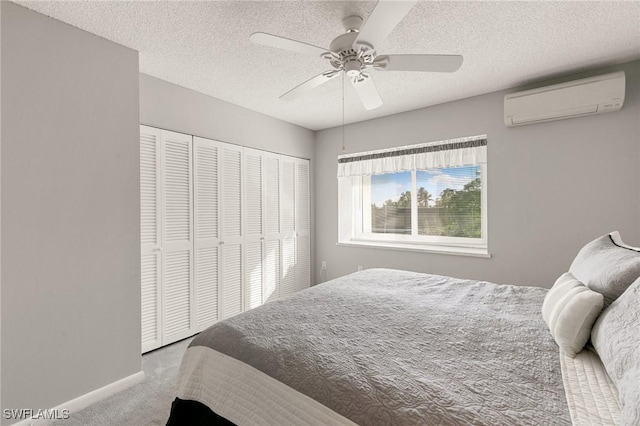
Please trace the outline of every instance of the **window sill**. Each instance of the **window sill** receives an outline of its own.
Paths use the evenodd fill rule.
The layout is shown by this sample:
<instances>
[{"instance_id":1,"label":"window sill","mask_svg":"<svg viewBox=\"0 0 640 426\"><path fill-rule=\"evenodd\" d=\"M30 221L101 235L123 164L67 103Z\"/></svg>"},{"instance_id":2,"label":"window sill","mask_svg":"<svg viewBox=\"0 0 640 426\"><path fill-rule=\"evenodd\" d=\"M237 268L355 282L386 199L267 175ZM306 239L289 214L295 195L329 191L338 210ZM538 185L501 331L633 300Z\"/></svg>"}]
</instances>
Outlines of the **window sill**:
<instances>
[{"instance_id":1,"label":"window sill","mask_svg":"<svg viewBox=\"0 0 640 426\"><path fill-rule=\"evenodd\" d=\"M336 246L344 246L363 247L380 249L406 251L428 252L431 253L453 255L474 257L487 258L491 258L487 248L457 247L437 245L397 243L383 242L355 241L351 241L349 242L338 242Z\"/></svg>"}]
</instances>

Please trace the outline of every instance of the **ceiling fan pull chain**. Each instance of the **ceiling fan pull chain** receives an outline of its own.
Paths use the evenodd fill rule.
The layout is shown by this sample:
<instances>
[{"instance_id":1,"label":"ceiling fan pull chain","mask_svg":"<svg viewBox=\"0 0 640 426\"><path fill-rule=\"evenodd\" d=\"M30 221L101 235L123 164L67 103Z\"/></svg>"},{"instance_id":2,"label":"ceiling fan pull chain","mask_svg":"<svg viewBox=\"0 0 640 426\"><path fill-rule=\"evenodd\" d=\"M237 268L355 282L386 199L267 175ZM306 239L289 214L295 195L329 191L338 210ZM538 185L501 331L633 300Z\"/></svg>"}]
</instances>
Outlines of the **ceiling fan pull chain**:
<instances>
[{"instance_id":1,"label":"ceiling fan pull chain","mask_svg":"<svg viewBox=\"0 0 640 426\"><path fill-rule=\"evenodd\" d=\"M342 85L342 152L346 151L345 136L345 87L346 73L343 72Z\"/></svg>"}]
</instances>

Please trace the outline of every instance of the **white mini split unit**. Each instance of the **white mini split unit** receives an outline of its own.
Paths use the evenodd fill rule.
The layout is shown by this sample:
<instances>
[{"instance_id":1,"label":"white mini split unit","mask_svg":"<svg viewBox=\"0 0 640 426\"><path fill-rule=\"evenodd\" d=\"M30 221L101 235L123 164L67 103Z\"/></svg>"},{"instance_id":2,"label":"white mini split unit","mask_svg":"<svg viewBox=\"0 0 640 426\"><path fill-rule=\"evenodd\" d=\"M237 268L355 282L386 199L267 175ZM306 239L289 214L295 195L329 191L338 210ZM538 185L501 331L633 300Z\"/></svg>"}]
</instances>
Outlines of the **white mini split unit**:
<instances>
[{"instance_id":1,"label":"white mini split unit","mask_svg":"<svg viewBox=\"0 0 640 426\"><path fill-rule=\"evenodd\" d=\"M593 77L505 95L504 100L504 117L505 125L509 127L577 117L616 111L622 108L625 96L625 75L623 71L609 74Z\"/></svg>"}]
</instances>

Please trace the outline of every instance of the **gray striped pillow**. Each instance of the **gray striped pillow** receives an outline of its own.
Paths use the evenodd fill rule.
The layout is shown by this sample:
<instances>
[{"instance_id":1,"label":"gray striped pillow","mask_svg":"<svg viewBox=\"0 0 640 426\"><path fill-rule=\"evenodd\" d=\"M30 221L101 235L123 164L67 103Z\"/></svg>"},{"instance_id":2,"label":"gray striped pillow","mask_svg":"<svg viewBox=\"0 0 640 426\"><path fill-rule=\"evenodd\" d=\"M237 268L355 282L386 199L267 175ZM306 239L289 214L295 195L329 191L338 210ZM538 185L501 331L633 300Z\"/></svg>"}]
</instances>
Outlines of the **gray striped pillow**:
<instances>
[{"instance_id":1,"label":"gray striped pillow","mask_svg":"<svg viewBox=\"0 0 640 426\"><path fill-rule=\"evenodd\" d=\"M552 335L562 350L572 358L582 349L589 339L592 326L603 307L603 296L589 289L582 283L574 278L571 273L564 273L556 282L546 295L542 307L542 315L549 328Z\"/></svg>"}]
</instances>

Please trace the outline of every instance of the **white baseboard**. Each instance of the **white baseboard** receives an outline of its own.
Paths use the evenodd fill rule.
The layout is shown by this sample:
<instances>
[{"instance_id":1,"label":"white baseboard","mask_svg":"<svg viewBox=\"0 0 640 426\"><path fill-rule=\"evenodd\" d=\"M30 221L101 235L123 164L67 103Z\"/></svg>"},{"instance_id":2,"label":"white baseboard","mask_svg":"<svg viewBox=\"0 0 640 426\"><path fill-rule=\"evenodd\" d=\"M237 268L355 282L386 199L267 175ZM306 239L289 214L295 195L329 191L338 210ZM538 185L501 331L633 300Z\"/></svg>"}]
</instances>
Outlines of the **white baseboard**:
<instances>
[{"instance_id":1,"label":"white baseboard","mask_svg":"<svg viewBox=\"0 0 640 426\"><path fill-rule=\"evenodd\" d=\"M131 375L102 387L64 403L48 411L62 414L62 410L68 410L69 415L79 411L97 402L107 398L143 381L145 377L144 371L140 371ZM12 426L42 426L50 424L53 420L43 419L39 419L29 418L13 424Z\"/></svg>"}]
</instances>

